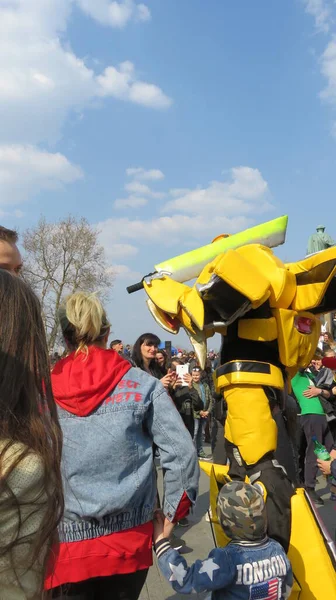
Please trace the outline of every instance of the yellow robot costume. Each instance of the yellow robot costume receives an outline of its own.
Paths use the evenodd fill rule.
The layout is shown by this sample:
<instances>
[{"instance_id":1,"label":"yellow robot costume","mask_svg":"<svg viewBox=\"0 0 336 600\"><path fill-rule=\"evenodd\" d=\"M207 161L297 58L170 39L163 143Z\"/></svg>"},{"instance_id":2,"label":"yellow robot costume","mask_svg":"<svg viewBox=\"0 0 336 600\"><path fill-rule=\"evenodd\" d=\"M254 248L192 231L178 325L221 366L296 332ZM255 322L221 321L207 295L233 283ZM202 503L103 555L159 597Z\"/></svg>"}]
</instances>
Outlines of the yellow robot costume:
<instances>
[{"instance_id":1,"label":"yellow robot costume","mask_svg":"<svg viewBox=\"0 0 336 600\"><path fill-rule=\"evenodd\" d=\"M191 288L183 282L186 273L196 275L195 270L183 267L184 275L179 277L167 263L165 268L144 278L142 284L148 296L148 306L156 321L169 332L177 333L180 327L184 327L190 338L202 366L206 361L206 340L216 332L222 334L221 364L215 374L216 390L221 392L227 403L228 410L225 428L225 439L230 467L211 466L212 492L217 491L216 482L224 483L229 478L249 479L252 483L259 482L265 491L270 536L278 540L289 553L297 583L290 599L311 600L336 599L335 551L327 536L323 537L303 491L295 491L284 470L274 459L277 440L277 428L269 407L272 402L283 408L290 381L299 368L306 367L313 356L320 334L320 322L317 315L336 309L336 246L298 262L284 265L269 248L283 241L275 235L271 244L269 235L255 235L255 230L250 230L241 242L234 243L236 235L222 241L221 251L200 270L195 283ZM217 528L217 541L221 544L227 543ZM267 233L278 221L262 225ZM312 574L317 567L317 560L320 567L317 578ZM260 240L264 243L249 243Z\"/></svg>"}]
</instances>

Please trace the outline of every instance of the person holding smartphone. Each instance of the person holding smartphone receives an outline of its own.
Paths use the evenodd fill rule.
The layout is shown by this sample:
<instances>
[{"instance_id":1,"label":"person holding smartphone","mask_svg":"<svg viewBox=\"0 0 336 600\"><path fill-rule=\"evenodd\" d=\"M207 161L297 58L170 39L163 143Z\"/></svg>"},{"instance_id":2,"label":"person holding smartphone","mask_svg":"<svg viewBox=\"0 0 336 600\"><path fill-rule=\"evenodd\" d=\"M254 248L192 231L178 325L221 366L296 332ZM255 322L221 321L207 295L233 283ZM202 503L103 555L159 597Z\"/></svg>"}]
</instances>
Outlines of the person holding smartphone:
<instances>
[{"instance_id":1,"label":"person holding smartphone","mask_svg":"<svg viewBox=\"0 0 336 600\"><path fill-rule=\"evenodd\" d=\"M207 383L201 381L201 368L198 366L194 366L192 370L192 385L201 400L202 406L200 410L194 410L194 441L197 451L198 457L204 460L209 460L210 458L205 453L203 447L203 435L205 426L210 412L212 408L212 397L210 389Z\"/></svg>"},{"instance_id":2,"label":"person holding smartphone","mask_svg":"<svg viewBox=\"0 0 336 600\"><path fill-rule=\"evenodd\" d=\"M169 393L171 396L177 409L180 414L182 419L193 440L194 438L194 411L200 411L203 407L202 402L197 392L193 387L192 377L190 376L188 365L184 365L180 359L173 359L169 371L171 373L172 383L169 389Z\"/></svg>"},{"instance_id":3,"label":"person holding smartphone","mask_svg":"<svg viewBox=\"0 0 336 600\"><path fill-rule=\"evenodd\" d=\"M171 382L171 378L170 374L164 371L156 360L156 357L160 343L160 339L155 334L149 333L143 333L136 341L133 347L132 356L132 363L137 367L151 375L157 379L159 379L167 390Z\"/></svg>"}]
</instances>

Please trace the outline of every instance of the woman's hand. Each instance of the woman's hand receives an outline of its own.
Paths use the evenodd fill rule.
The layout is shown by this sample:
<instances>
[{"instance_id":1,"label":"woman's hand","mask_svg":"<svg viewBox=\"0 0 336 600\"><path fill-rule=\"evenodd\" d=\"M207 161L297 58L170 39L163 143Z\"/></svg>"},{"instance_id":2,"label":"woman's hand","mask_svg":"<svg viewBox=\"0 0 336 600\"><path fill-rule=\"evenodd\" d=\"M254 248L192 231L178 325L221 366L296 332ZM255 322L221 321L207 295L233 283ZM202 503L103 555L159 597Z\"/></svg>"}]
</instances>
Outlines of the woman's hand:
<instances>
[{"instance_id":1,"label":"woman's hand","mask_svg":"<svg viewBox=\"0 0 336 600\"><path fill-rule=\"evenodd\" d=\"M172 376L172 378L171 385L174 390L178 387L181 387L183 383L181 379L177 376L176 371Z\"/></svg>"},{"instance_id":2,"label":"woman's hand","mask_svg":"<svg viewBox=\"0 0 336 600\"><path fill-rule=\"evenodd\" d=\"M166 389L170 386L172 378L172 377L171 373L167 373L165 376L160 379L161 382Z\"/></svg>"},{"instance_id":3,"label":"woman's hand","mask_svg":"<svg viewBox=\"0 0 336 600\"><path fill-rule=\"evenodd\" d=\"M154 526L154 533L153 537L154 543L156 543L165 538L169 538L171 535L175 525L165 518L162 510L156 510L154 514L153 524Z\"/></svg>"},{"instance_id":4,"label":"woman's hand","mask_svg":"<svg viewBox=\"0 0 336 600\"><path fill-rule=\"evenodd\" d=\"M303 392L303 396L304 396L307 398L311 398L316 397L321 394L322 390L319 388L312 386L311 388L310 386L307 390Z\"/></svg>"},{"instance_id":5,"label":"woman's hand","mask_svg":"<svg viewBox=\"0 0 336 600\"><path fill-rule=\"evenodd\" d=\"M330 475L331 473L331 460L329 461L324 461L319 459L318 458L317 463L320 469L324 475Z\"/></svg>"}]
</instances>

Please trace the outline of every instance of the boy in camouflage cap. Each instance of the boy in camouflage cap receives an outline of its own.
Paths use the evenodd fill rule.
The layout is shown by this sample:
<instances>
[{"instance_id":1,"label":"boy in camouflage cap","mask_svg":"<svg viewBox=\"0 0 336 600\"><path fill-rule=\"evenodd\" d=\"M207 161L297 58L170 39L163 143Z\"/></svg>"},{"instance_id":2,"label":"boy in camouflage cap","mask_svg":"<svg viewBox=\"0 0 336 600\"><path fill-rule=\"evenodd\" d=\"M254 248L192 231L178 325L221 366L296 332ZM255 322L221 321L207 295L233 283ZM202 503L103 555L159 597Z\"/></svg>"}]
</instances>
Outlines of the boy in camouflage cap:
<instances>
[{"instance_id":1,"label":"boy in camouflage cap","mask_svg":"<svg viewBox=\"0 0 336 600\"><path fill-rule=\"evenodd\" d=\"M240 481L232 481L223 487L218 496L217 503L217 516L223 530L227 537L233 540L245 540L254 541L264 539L267 531L267 519L264 500L260 490L252 485L246 484Z\"/></svg>"},{"instance_id":2,"label":"boy in camouflage cap","mask_svg":"<svg viewBox=\"0 0 336 600\"><path fill-rule=\"evenodd\" d=\"M223 486L217 499L217 516L224 531L231 541L225 548L214 548L205 561L197 560L190 568L182 556L170 546L169 540L163 533L167 534L167 524L160 513L156 513L154 521L154 542L160 568L176 592L187 594L211 591L211 600L285 600L289 597L293 583L291 566L281 545L273 539L267 537L267 522L266 511L261 491L255 486L238 481L232 481Z\"/></svg>"}]
</instances>

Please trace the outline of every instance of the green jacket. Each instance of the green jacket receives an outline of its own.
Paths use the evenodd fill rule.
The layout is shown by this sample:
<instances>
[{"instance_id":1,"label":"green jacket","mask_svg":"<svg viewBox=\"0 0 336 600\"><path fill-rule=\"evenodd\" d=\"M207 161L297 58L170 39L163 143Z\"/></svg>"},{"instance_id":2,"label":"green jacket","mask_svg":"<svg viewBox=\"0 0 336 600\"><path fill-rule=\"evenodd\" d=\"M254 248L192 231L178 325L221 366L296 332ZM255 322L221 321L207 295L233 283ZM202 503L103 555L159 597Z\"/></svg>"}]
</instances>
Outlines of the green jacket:
<instances>
[{"instance_id":1,"label":"green jacket","mask_svg":"<svg viewBox=\"0 0 336 600\"><path fill-rule=\"evenodd\" d=\"M203 401L203 397L205 399L204 406L202 410L211 412L212 406L212 395L209 387L207 383L201 383L203 382L197 383L193 382L193 387L198 393L198 394L202 401ZM194 412L194 418L199 419L200 419L200 411L195 411L194 409L193 414ZM202 390L201 385L203 388L203 393L202 395Z\"/></svg>"}]
</instances>

